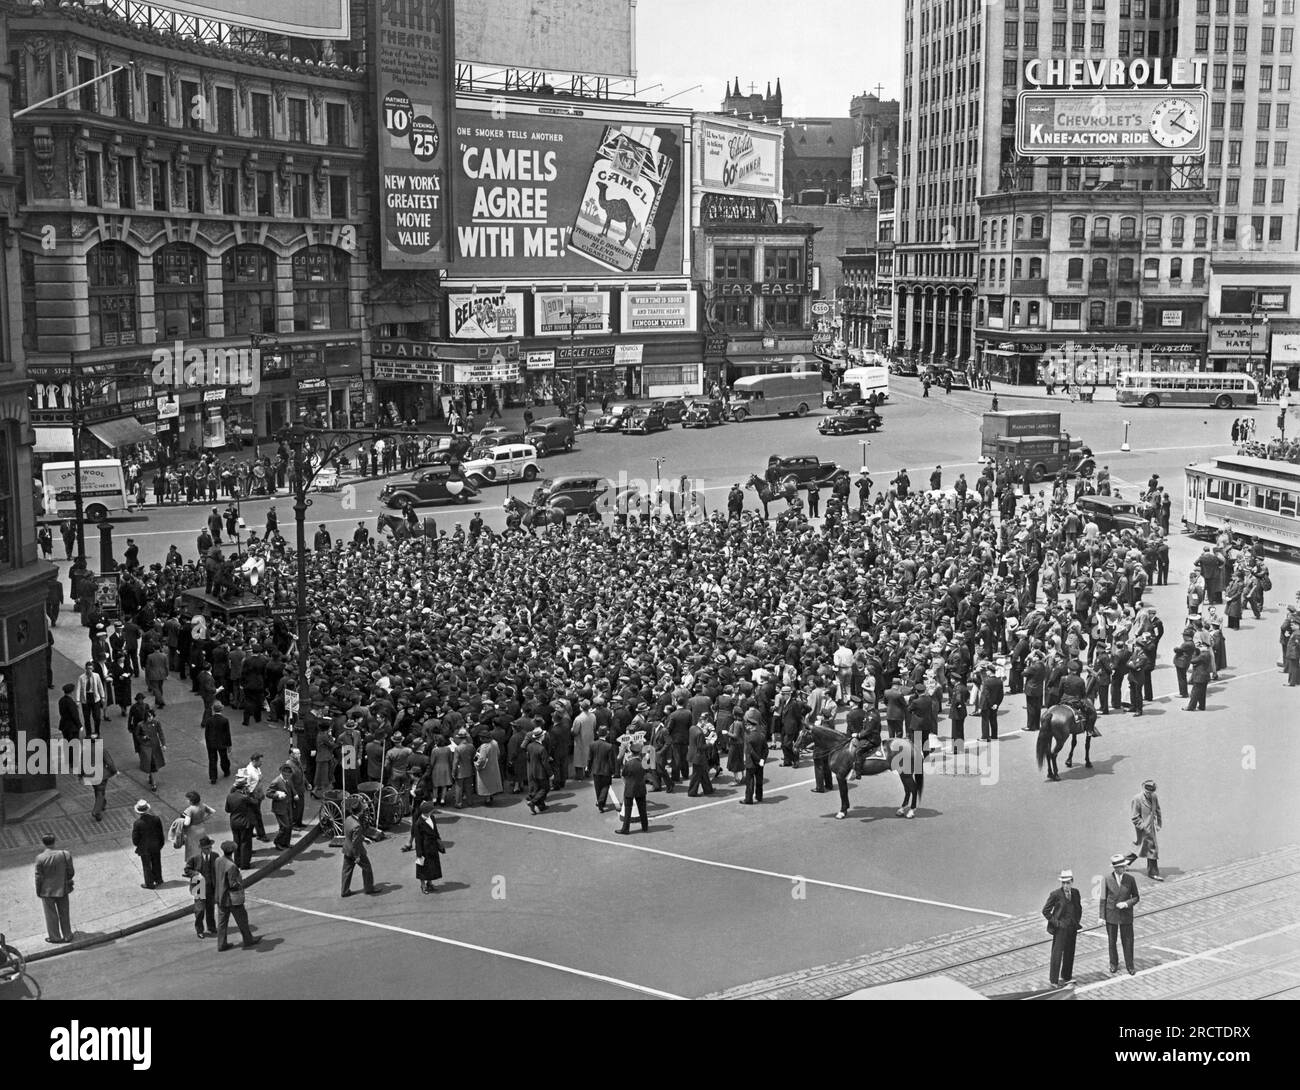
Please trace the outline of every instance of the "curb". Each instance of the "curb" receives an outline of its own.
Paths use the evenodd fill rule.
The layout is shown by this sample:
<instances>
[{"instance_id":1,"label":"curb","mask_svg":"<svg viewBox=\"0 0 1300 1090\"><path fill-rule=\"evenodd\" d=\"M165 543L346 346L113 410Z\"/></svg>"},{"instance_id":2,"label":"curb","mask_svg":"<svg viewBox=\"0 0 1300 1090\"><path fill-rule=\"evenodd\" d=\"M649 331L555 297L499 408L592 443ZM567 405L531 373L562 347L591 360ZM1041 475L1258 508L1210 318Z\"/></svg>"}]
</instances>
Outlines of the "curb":
<instances>
[{"instance_id":1,"label":"curb","mask_svg":"<svg viewBox=\"0 0 1300 1090\"><path fill-rule=\"evenodd\" d=\"M41 950L24 956L27 964L88 949L140 933L193 915L192 905L184 905L118 929L51 949ZM275 857L259 866L244 882L245 888L254 884L270 873L280 868L318 840L321 835L321 826L317 822L295 843Z\"/></svg>"}]
</instances>

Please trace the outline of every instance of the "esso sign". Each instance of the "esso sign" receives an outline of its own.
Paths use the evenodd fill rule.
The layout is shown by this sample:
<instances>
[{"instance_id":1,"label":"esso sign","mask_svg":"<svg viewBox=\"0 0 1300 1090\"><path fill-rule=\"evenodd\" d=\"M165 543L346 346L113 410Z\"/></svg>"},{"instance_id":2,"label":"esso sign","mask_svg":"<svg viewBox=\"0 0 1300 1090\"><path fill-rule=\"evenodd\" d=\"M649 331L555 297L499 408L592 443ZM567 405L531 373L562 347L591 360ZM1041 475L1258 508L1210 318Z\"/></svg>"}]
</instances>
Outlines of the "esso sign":
<instances>
[{"instance_id":1,"label":"esso sign","mask_svg":"<svg viewBox=\"0 0 1300 1090\"><path fill-rule=\"evenodd\" d=\"M830 305L823 301L819 301L812 304L811 310L814 315L824 315L829 313L831 309Z\"/></svg>"}]
</instances>

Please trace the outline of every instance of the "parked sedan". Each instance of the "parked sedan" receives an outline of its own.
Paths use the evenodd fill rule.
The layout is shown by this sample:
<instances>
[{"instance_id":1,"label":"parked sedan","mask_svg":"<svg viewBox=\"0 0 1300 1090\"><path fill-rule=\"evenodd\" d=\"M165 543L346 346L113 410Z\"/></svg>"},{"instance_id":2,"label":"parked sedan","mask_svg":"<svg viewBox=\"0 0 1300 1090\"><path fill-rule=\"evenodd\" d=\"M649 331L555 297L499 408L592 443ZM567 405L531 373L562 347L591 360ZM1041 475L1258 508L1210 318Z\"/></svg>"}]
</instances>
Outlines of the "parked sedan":
<instances>
[{"instance_id":1,"label":"parked sedan","mask_svg":"<svg viewBox=\"0 0 1300 1090\"><path fill-rule=\"evenodd\" d=\"M670 425L680 423L688 410L688 404L683 397L659 399L653 402L653 406L659 408L663 411L666 422Z\"/></svg>"},{"instance_id":2,"label":"parked sedan","mask_svg":"<svg viewBox=\"0 0 1300 1090\"><path fill-rule=\"evenodd\" d=\"M824 435L841 435L864 432L872 433L878 431L883 424L883 418L873 409L865 405L851 405L838 411L831 416L823 418L818 425L819 432Z\"/></svg>"},{"instance_id":3,"label":"parked sedan","mask_svg":"<svg viewBox=\"0 0 1300 1090\"><path fill-rule=\"evenodd\" d=\"M416 474L413 478L387 483L380 494L380 502L390 509L397 510L409 503L415 506L443 503L467 503L478 495L479 489L462 475L445 466L440 466Z\"/></svg>"},{"instance_id":4,"label":"parked sedan","mask_svg":"<svg viewBox=\"0 0 1300 1090\"><path fill-rule=\"evenodd\" d=\"M641 407L634 403L628 402L612 403L608 410L596 419L593 425L593 430L599 432L616 432L622 430L623 420L632 412Z\"/></svg>"},{"instance_id":5,"label":"parked sedan","mask_svg":"<svg viewBox=\"0 0 1300 1090\"><path fill-rule=\"evenodd\" d=\"M693 428L698 427L709 428L717 424L726 424L725 405L719 400L696 400L689 405L681 421L683 428Z\"/></svg>"},{"instance_id":6,"label":"parked sedan","mask_svg":"<svg viewBox=\"0 0 1300 1090\"><path fill-rule=\"evenodd\" d=\"M663 409L656 405L638 407L624 418L622 429L626 434L649 434L654 432L667 430L668 426L667 420Z\"/></svg>"}]
</instances>

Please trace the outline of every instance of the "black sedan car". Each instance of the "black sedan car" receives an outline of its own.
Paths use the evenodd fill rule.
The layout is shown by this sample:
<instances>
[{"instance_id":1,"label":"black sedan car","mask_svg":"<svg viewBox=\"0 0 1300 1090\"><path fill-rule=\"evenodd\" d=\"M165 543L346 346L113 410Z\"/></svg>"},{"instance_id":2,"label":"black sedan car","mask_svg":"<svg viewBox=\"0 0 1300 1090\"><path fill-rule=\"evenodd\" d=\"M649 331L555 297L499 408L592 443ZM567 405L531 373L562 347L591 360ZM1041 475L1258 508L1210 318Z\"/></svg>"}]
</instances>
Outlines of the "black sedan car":
<instances>
[{"instance_id":1,"label":"black sedan car","mask_svg":"<svg viewBox=\"0 0 1300 1090\"><path fill-rule=\"evenodd\" d=\"M437 466L417 474L412 478L388 483L380 493L380 502L390 509L399 510L408 502L415 506L445 503L467 503L478 495L479 489L457 471L453 472L448 466Z\"/></svg>"},{"instance_id":2,"label":"black sedan car","mask_svg":"<svg viewBox=\"0 0 1300 1090\"><path fill-rule=\"evenodd\" d=\"M727 420L725 413L725 405L719 400L697 400L690 403L682 417L681 422L683 428L692 428L699 427L708 428L718 424L725 424Z\"/></svg>"},{"instance_id":3,"label":"black sedan car","mask_svg":"<svg viewBox=\"0 0 1300 1090\"><path fill-rule=\"evenodd\" d=\"M832 415L821 420L818 426L819 432L824 435L841 435L864 432L872 433L878 431L883 426L883 419L875 410L864 404L845 407Z\"/></svg>"}]
</instances>

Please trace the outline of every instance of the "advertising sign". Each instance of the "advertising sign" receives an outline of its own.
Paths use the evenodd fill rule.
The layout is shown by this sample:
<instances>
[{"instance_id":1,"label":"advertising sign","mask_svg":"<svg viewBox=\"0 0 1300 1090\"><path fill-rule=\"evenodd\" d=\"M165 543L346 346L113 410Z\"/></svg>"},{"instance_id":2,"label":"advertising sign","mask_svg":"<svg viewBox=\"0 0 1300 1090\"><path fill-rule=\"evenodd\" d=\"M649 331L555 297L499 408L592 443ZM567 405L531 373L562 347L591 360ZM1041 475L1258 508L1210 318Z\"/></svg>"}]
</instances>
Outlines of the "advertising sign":
<instances>
[{"instance_id":1,"label":"advertising sign","mask_svg":"<svg viewBox=\"0 0 1300 1090\"><path fill-rule=\"evenodd\" d=\"M864 164L865 150L861 145L853 148L851 155L851 172L850 187L856 189L862 189L864 185Z\"/></svg>"},{"instance_id":2,"label":"advertising sign","mask_svg":"<svg viewBox=\"0 0 1300 1090\"><path fill-rule=\"evenodd\" d=\"M1183 312L1181 309L1161 310L1161 326L1165 328L1181 328L1183 324Z\"/></svg>"},{"instance_id":3,"label":"advertising sign","mask_svg":"<svg viewBox=\"0 0 1300 1090\"><path fill-rule=\"evenodd\" d=\"M586 345L580 344L561 346L556 353L557 366L563 368L584 367L605 367L613 365L615 357L615 345Z\"/></svg>"},{"instance_id":4,"label":"advertising sign","mask_svg":"<svg viewBox=\"0 0 1300 1090\"><path fill-rule=\"evenodd\" d=\"M644 346L640 344L615 345L614 362L616 366L636 366L642 364Z\"/></svg>"},{"instance_id":5,"label":"advertising sign","mask_svg":"<svg viewBox=\"0 0 1300 1090\"><path fill-rule=\"evenodd\" d=\"M831 307L826 301L817 301L812 304L811 308L811 312L815 315L821 316L830 313Z\"/></svg>"},{"instance_id":6,"label":"advertising sign","mask_svg":"<svg viewBox=\"0 0 1300 1090\"><path fill-rule=\"evenodd\" d=\"M1208 349L1210 353L1250 353L1263 355L1267 342L1267 330L1262 323L1253 324L1247 322L1219 322L1210 324Z\"/></svg>"},{"instance_id":7,"label":"advertising sign","mask_svg":"<svg viewBox=\"0 0 1300 1090\"><path fill-rule=\"evenodd\" d=\"M1271 339L1271 362L1275 365L1279 364L1288 366L1300 364L1300 331L1289 333L1274 333Z\"/></svg>"},{"instance_id":8,"label":"advertising sign","mask_svg":"<svg viewBox=\"0 0 1300 1090\"><path fill-rule=\"evenodd\" d=\"M1116 89L1074 92L1019 92L1016 135L1016 154L1028 156L1086 156L1090 153L1159 156L1202 155L1206 149L1208 93L1196 90L1168 92Z\"/></svg>"},{"instance_id":9,"label":"advertising sign","mask_svg":"<svg viewBox=\"0 0 1300 1090\"><path fill-rule=\"evenodd\" d=\"M639 275L689 275L685 197L689 183L685 115L584 102L580 107L518 100L465 98L458 100L451 167L453 220L452 263L456 277L484 277L495 283L524 280Z\"/></svg>"},{"instance_id":10,"label":"advertising sign","mask_svg":"<svg viewBox=\"0 0 1300 1090\"><path fill-rule=\"evenodd\" d=\"M624 333L669 332L695 332L697 327L697 296L694 291L660 292L629 289L621 294L621 329Z\"/></svg>"},{"instance_id":11,"label":"advertising sign","mask_svg":"<svg viewBox=\"0 0 1300 1090\"><path fill-rule=\"evenodd\" d=\"M527 352L524 359L526 371L534 371L554 370L555 366L555 350L540 350Z\"/></svg>"},{"instance_id":12,"label":"advertising sign","mask_svg":"<svg viewBox=\"0 0 1300 1090\"><path fill-rule=\"evenodd\" d=\"M780 158L783 147L783 135L742 126L727 125L705 120L698 125L702 188L707 192L777 198L781 196Z\"/></svg>"},{"instance_id":13,"label":"advertising sign","mask_svg":"<svg viewBox=\"0 0 1300 1090\"><path fill-rule=\"evenodd\" d=\"M743 222L765 224L777 224L780 220L778 201L773 199L705 193L701 198L701 218L706 222Z\"/></svg>"},{"instance_id":14,"label":"advertising sign","mask_svg":"<svg viewBox=\"0 0 1300 1090\"><path fill-rule=\"evenodd\" d=\"M495 339L522 336L524 331L524 296L518 293L476 294L464 294L450 293L447 305L451 338L467 340Z\"/></svg>"},{"instance_id":15,"label":"advertising sign","mask_svg":"<svg viewBox=\"0 0 1300 1090\"><path fill-rule=\"evenodd\" d=\"M607 334L611 331L610 318L610 294L605 292L585 293L559 293L537 292L534 296L534 331L536 336Z\"/></svg>"},{"instance_id":16,"label":"advertising sign","mask_svg":"<svg viewBox=\"0 0 1300 1090\"><path fill-rule=\"evenodd\" d=\"M150 0L151 6L179 12L184 14L292 37L323 39L346 39L350 37L349 0L279 0L269 9L264 0Z\"/></svg>"},{"instance_id":17,"label":"advertising sign","mask_svg":"<svg viewBox=\"0 0 1300 1090\"><path fill-rule=\"evenodd\" d=\"M520 381L520 365L518 359L508 359L504 353L497 351L489 361L463 362L455 362L443 365L443 376L442 380L444 384L478 384L487 385L499 383L515 383Z\"/></svg>"},{"instance_id":18,"label":"advertising sign","mask_svg":"<svg viewBox=\"0 0 1300 1090\"><path fill-rule=\"evenodd\" d=\"M458 35L456 54L457 60L494 67L629 77L635 76L635 0L530 0L526 5L514 0L456 0Z\"/></svg>"},{"instance_id":19,"label":"advertising sign","mask_svg":"<svg viewBox=\"0 0 1300 1090\"><path fill-rule=\"evenodd\" d=\"M385 269L426 269L446 266L448 255L446 164L449 152L445 131L453 62L452 0L383 0L373 6L375 25L372 60L375 74L380 219L382 224L381 262Z\"/></svg>"},{"instance_id":20,"label":"advertising sign","mask_svg":"<svg viewBox=\"0 0 1300 1090\"><path fill-rule=\"evenodd\" d=\"M371 348L372 359L445 361L458 360L489 360L500 351L508 359L518 359L519 346L517 342L498 344L449 343L398 339L373 340Z\"/></svg>"}]
</instances>

